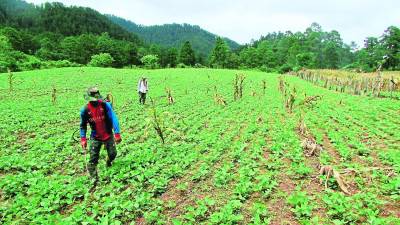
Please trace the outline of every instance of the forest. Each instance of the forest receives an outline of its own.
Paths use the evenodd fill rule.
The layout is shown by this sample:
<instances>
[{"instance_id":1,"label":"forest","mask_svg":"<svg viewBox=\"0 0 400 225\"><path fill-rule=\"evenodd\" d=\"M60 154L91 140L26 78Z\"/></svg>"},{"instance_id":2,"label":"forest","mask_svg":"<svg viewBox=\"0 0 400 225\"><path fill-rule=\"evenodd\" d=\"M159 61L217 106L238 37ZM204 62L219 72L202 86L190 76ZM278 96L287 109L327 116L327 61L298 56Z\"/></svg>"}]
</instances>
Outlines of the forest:
<instances>
[{"instance_id":1,"label":"forest","mask_svg":"<svg viewBox=\"0 0 400 225\"><path fill-rule=\"evenodd\" d=\"M175 67L201 67L243 69L255 69L268 72L281 72L296 71L302 68L313 69L345 69L368 72L376 70L381 63L386 70L395 70L400 68L400 29L395 26L389 26L380 37L366 37L363 46L358 46L353 42L349 44L343 42L339 32L334 30L326 31L317 23L313 23L303 32L271 32L250 43L240 46L228 39L216 36L195 26L187 25L164 25L150 27L138 26L131 22L120 18L108 15L103 15L93 9L74 6L67 7L60 3L46 3L39 6L27 3L21 0L5 0L0 2L0 72L29 70L44 68L86 65L121 68L128 67L162 68Z\"/></svg>"}]
</instances>

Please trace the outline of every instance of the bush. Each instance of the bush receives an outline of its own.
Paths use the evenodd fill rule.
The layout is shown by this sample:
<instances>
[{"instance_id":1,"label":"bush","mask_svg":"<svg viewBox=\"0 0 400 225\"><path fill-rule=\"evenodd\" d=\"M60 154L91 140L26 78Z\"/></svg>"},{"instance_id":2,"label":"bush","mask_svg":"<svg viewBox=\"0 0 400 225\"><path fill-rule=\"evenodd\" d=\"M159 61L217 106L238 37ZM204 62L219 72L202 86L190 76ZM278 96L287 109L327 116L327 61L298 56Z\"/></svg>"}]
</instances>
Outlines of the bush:
<instances>
[{"instance_id":1,"label":"bush","mask_svg":"<svg viewBox=\"0 0 400 225\"><path fill-rule=\"evenodd\" d=\"M1 54L0 52L0 73L7 72L9 68L10 69L13 71L15 71L17 68L16 62L14 58L7 54Z\"/></svg>"},{"instance_id":2,"label":"bush","mask_svg":"<svg viewBox=\"0 0 400 225\"><path fill-rule=\"evenodd\" d=\"M28 55L22 52L18 51L10 51L8 52L0 52L0 72L7 72L9 68L12 71L23 71L27 70L40 69L41 65L41 63L40 59L39 59L34 56Z\"/></svg>"},{"instance_id":3,"label":"bush","mask_svg":"<svg viewBox=\"0 0 400 225\"><path fill-rule=\"evenodd\" d=\"M150 69L155 69L160 67L158 61L159 63L159 59L157 55L146 55L144 56L139 60L144 64L145 68Z\"/></svg>"},{"instance_id":4,"label":"bush","mask_svg":"<svg viewBox=\"0 0 400 225\"><path fill-rule=\"evenodd\" d=\"M288 72L292 71L292 67L288 64L283 64L279 69L279 73L283 74Z\"/></svg>"},{"instance_id":5,"label":"bush","mask_svg":"<svg viewBox=\"0 0 400 225\"><path fill-rule=\"evenodd\" d=\"M36 57L34 56L29 55L25 55L25 57L24 59L17 62L17 66L18 70L23 71L29 70L40 69L41 67L42 61Z\"/></svg>"},{"instance_id":6,"label":"bush","mask_svg":"<svg viewBox=\"0 0 400 225\"><path fill-rule=\"evenodd\" d=\"M91 58L91 60L89 64L90 66L99 67L111 67L114 61L113 57L108 53L99 53L101 54L93 55Z\"/></svg>"}]
</instances>

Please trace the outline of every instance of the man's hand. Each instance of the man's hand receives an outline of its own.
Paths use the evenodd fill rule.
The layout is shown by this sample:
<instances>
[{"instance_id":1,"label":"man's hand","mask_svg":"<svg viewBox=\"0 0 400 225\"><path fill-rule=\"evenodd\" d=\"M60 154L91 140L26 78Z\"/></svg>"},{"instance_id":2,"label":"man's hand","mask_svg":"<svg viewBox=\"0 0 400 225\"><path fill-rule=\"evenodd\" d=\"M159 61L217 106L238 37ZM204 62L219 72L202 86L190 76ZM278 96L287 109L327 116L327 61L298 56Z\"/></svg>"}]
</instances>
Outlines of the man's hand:
<instances>
[{"instance_id":1,"label":"man's hand","mask_svg":"<svg viewBox=\"0 0 400 225\"><path fill-rule=\"evenodd\" d=\"M87 147L87 141L86 137L82 137L81 140L81 145L83 149L86 149Z\"/></svg>"},{"instance_id":2,"label":"man's hand","mask_svg":"<svg viewBox=\"0 0 400 225\"><path fill-rule=\"evenodd\" d=\"M115 134L114 137L116 143L119 144L122 140L120 134L118 133L119 134Z\"/></svg>"}]
</instances>

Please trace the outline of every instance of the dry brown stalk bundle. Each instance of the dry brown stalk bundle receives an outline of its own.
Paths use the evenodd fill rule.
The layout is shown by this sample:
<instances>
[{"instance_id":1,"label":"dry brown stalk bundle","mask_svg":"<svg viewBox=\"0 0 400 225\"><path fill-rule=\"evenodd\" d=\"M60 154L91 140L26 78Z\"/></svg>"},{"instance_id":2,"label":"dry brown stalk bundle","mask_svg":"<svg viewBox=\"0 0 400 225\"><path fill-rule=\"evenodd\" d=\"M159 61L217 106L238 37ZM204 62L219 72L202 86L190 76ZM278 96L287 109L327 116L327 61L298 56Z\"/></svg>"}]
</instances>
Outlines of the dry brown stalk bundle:
<instances>
[{"instance_id":1,"label":"dry brown stalk bundle","mask_svg":"<svg viewBox=\"0 0 400 225\"><path fill-rule=\"evenodd\" d=\"M282 93L286 92L285 91L285 83L283 79L281 78L283 77L279 77L279 91Z\"/></svg>"},{"instance_id":2,"label":"dry brown stalk bundle","mask_svg":"<svg viewBox=\"0 0 400 225\"><path fill-rule=\"evenodd\" d=\"M227 104L225 100L221 95L217 94L215 94L214 99L217 104L224 106L228 105Z\"/></svg>"},{"instance_id":3,"label":"dry brown stalk bundle","mask_svg":"<svg viewBox=\"0 0 400 225\"><path fill-rule=\"evenodd\" d=\"M393 76L392 76L390 80L390 85L388 86L390 86L389 90L390 88L391 97L393 97L393 91L399 90L398 89L400 86L400 82L396 82Z\"/></svg>"},{"instance_id":4,"label":"dry brown stalk bundle","mask_svg":"<svg viewBox=\"0 0 400 225\"><path fill-rule=\"evenodd\" d=\"M245 75L243 74L236 74L234 82L234 100L236 100L242 98L243 94L243 83L245 79Z\"/></svg>"},{"instance_id":5,"label":"dry brown stalk bundle","mask_svg":"<svg viewBox=\"0 0 400 225\"><path fill-rule=\"evenodd\" d=\"M52 91L52 103L55 104L56 102L56 93L57 91L55 86L53 84Z\"/></svg>"},{"instance_id":6,"label":"dry brown stalk bundle","mask_svg":"<svg viewBox=\"0 0 400 225\"><path fill-rule=\"evenodd\" d=\"M292 113L295 100L295 95L292 93L291 92L286 100L285 105L285 106L289 112L290 113Z\"/></svg>"},{"instance_id":7,"label":"dry brown stalk bundle","mask_svg":"<svg viewBox=\"0 0 400 225\"><path fill-rule=\"evenodd\" d=\"M305 96L304 100L298 105L304 105L304 106L313 108L316 105L317 101L321 100L322 98L321 96L317 95L313 96Z\"/></svg>"},{"instance_id":8,"label":"dry brown stalk bundle","mask_svg":"<svg viewBox=\"0 0 400 225\"><path fill-rule=\"evenodd\" d=\"M115 107L115 103L114 96L110 93L109 92L106 96L105 100L110 103L113 107Z\"/></svg>"},{"instance_id":9,"label":"dry brown stalk bundle","mask_svg":"<svg viewBox=\"0 0 400 225\"><path fill-rule=\"evenodd\" d=\"M335 170L334 170L332 166L326 165L328 166L321 166L320 171L320 175L324 175L326 176L325 183L325 188L328 188L328 180L333 176L338 184L340 189L346 194L351 195L351 194L348 189L347 185L343 180L340 174L340 173ZM322 179L320 183L322 184Z\"/></svg>"},{"instance_id":10,"label":"dry brown stalk bundle","mask_svg":"<svg viewBox=\"0 0 400 225\"><path fill-rule=\"evenodd\" d=\"M325 81L324 88L327 88L328 86L329 79L326 79Z\"/></svg>"},{"instance_id":11,"label":"dry brown stalk bundle","mask_svg":"<svg viewBox=\"0 0 400 225\"><path fill-rule=\"evenodd\" d=\"M306 125L304 121L303 117L301 117L299 123L299 128L298 126L299 132L300 134L304 136L307 136L308 134L307 126Z\"/></svg>"},{"instance_id":12,"label":"dry brown stalk bundle","mask_svg":"<svg viewBox=\"0 0 400 225\"><path fill-rule=\"evenodd\" d=\"M307 157L316 156L320 154L323 150L322 146L318 144L313 140L309 139L304 139L302 142L302 147L304 150L305 154Z\"/></svg>"},{"instance_id":13,"label":"dry brown stalk bundle","mask_svg":"<svg viewBox=\"0 0 400 225\"><path fill-rule=\"evenodd\" d=\"M266 80L262 80L262 85L263 93L265 96L266 84Z\"/></svg>"},{"instance_id":14,"label":"dry brown stalk bundle","mask_svg":"<svg viewBox=\"0 0 400 225\"><path fill-rule=\"evenodd\" d=\"M227 104L227 103L223 97L218 92L218 90L216 86L214 86L214 101L219 105L226 106Z\"/></svg>"},{"instance_id":15,"label":"dry brown stalk bundle","mask_svg":"<svg viewBox=\"0 0 400 225\"><path fill-rule=\"evenodd\" d=\"M165 143L165 139L163 123L161 119L160 119L156 110L155 102L150 98L152 108L151 113L152 118L151 119L151 123L157 134L160 138L163 144Z\"/></svg>"},{"instance_id":16,"label":"dry brown stalk bundle","mask_svg":"<svg viewBox=\"0 0 400 225\"><path fill-rule=\"evenodd\" d=\"M166 87L166 91L168 102L169 104L173 104L174 103L174 99L171 92L171 89L167 88Z\"/></svg>"}]
</instances>

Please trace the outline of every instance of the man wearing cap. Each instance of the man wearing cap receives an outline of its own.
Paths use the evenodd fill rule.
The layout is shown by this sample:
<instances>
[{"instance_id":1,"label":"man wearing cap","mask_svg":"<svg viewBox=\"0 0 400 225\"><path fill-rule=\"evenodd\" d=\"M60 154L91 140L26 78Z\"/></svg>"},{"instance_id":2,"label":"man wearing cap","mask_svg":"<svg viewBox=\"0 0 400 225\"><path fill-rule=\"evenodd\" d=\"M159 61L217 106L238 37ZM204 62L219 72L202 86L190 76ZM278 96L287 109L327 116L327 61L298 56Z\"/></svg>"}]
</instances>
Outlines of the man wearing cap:
<instances>
[{"instance_id":1,"label":"man wearing cap","mask_svg":"<svg viewBox=\"0 0 400 225\"><path fill-rule=\"evenodd\" d=\"M81 120L80 127L81 145L85 150L87 147L87 141L86 136L88 122L91 128L91 133L90 137L91 141L90 148L90 158L88 166L88 171L96 186L98 179L97 170L96 168L98 163L101 146L104 144L107 151L108 157L105 166L110 167L117 154L115 143L120 143L121 141L119 123L117 118L109 102L103 101L99 91L97 87L92 87L87 90L85 98L88 102L81 110L80 113Z\"/></svg>"},{"instance_id":2,"label":"man wearing cap","mask_svg":"<svg viewBox=\"0 0 400 225\"><path fill-rule=\"evenodd\" d=\"M138 83L138 87L139 99L140 104L145 104L146 96L148 89L148 83L146 77L142 77L139 81Z\"/></svg>"}]
</instances>

